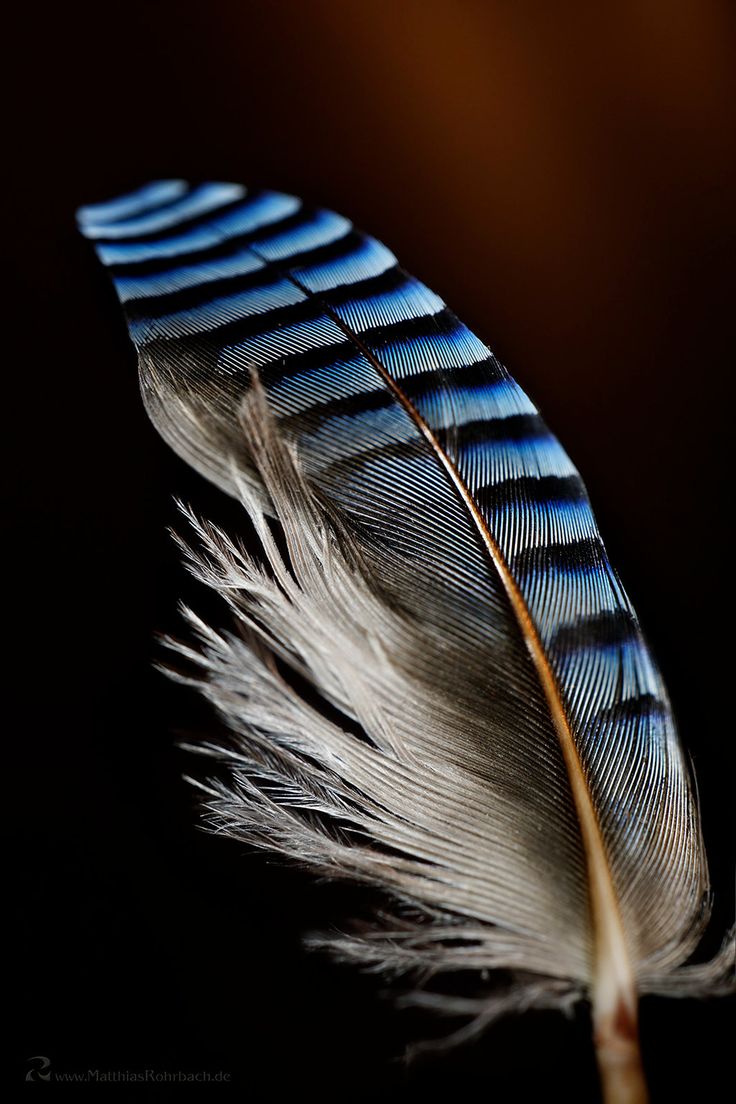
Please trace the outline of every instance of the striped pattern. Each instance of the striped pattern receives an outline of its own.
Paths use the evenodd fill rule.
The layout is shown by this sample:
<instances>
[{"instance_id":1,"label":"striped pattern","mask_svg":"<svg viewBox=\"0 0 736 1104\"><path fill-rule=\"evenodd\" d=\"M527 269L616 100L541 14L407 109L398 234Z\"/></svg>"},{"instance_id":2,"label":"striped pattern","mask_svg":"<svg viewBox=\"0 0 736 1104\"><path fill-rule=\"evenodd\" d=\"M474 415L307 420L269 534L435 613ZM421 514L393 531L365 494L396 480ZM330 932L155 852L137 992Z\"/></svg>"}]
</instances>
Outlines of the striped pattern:
<instances>
[{"instance_id":1,"label":"striped pattern","mask_svg":"<svg viewBox=\"0 0 736 1104\"><path fill-rule=\"evenodd\" d=\"M447 453L477 504L523 594L557 679L609 842L614 876L630 887L623 907L633 910L643 943L657 946L659 914L648 898L646 881L658 865L656 834L637 842L637 874L632 872L632 825L692 816L686 777L665 692L625 592L607 558L582 481L572 462L528 398L486 346L456 318L436 295L401 269L388 249L331 212L305 206L292 196L216 184L189 187L166 180L107 204L82 209L79 224L111 272L128 317L148 391L198 395L197 418L205 407L212 423L208 438L193 443L196 426L161 428L167 438L208 475L224 480L205 459L215 435L236 451L238 399L257 369L286 431L296 440L311 474L351 517L389 576L396 557L417 564L435 592L424 613L436 615L436 593L446 593L440 627L479 648L513 634L504 595L461 503L413 420L389 392L378 366L394 380ZM525 666L518 642L506 645L494 683L499 710L512 707L504 688L504 662ZM528 672L528 701L539 698L532 671ZM608 757L616 757L616 769L601 770ZM667 808L657 806L663 792L671 794Z\"/></svg>"}]
</instances>

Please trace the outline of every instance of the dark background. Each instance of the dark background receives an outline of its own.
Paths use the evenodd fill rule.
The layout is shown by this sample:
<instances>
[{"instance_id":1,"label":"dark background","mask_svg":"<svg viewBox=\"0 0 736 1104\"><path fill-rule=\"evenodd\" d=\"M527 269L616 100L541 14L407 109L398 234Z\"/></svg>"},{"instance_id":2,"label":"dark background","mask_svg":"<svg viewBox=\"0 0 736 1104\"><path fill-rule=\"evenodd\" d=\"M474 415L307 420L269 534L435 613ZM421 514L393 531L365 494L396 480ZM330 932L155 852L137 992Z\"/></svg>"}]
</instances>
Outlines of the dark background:
<instances>
[{"instance_id":1,"label":"dark background","mask_svg":"<svg viewBox=\"0 0 736 1104\"><path fill-rule=\"evenodd\" d=\"M24 998L13 1010L18 1081L31 1055L48 1055L53 1071L223 1070L252 1098L273 1091L474 1091L491 1100L531 1099L555 1086L571 1100L595 1100L595 1080L584 1012L572 1023L548 1014L497 1025L475 1046L407 1067L399 1060L407 1042L437 1029L380 1000L380 982L305 954L300 935L366 907L362 895L327 886L197 831L192 795L180 775L196 766L173 746L179 733L198 733L210 723L202 705L153 671L157 633L178 629L176 603L182 595L219 619L181 569L166 530L175 520L173 493L226 520L230 506L171 455L147 422L138 396L134 354L106 277L74 230L73 209L163 175L230 180L282 188L339 210L382 239L490 344L536 401L584 474L607 543L664 670L685 742L695 759L717 902L715 943L731 912L733 661L726 613L731 539L733 311L729 285L736 225L735 7L726 0L619 0L615 3L434 2L149 3L25 7L5 39L14 70L4 129L11 271L20 293L4 331L18 346L5 363L7 462L5 610L17 607L17 627L5 623L22 704L7 729L13 845L20 881L9 903L20 916L20 943L12 947ZM644 1000L643 1046L655 1100L725 1100L733 1010L726 1004Z\"/></svg>"}]
</instances>

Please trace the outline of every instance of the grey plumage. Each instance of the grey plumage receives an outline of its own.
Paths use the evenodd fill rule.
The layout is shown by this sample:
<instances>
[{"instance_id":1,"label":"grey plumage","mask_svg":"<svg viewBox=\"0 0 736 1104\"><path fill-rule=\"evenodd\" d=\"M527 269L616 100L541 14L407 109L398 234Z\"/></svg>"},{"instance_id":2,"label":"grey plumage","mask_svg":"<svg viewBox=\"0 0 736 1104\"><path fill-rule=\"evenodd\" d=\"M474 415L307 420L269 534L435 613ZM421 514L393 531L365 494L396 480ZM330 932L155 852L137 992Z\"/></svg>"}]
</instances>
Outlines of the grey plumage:
<instances>
[{"instance_id":1,"label":"grey plumage","mask_svg":"<svg viewBox=\"0 0 736 1104\"><path fill-rule=\"evenodd\" d=\"M533 737L526 747L519 735L528 704L520 699L514 722L491 711L483 677L488 655L471 664L462 647L389 601L375 569L334 510L305 478L296 451L282 440L259 386L244 405L242 433L263 488L258 494L233 471L244 506L261 540L262 563L220 530L186 513L196 536L195 547L182 545L194 574L226 599L234 618L234 632L216 632L187 610L199 647L171 643L176 652L200 671L192 680L211 701L234 734L228 745L198 745L192 749L215 756L229 767L230 779L202 785L207 821L214 830L279 853L328 877L353 879L375 885L417 913L422 922L377 924L372 932L310 938L347 961L424 979L416 1001L449 1013L474 1013L480 1024L518 1007L565 1007L589 993L593 976L592 934L583 855L575 846L575 817L549 793L555 759L540 741L541 787ZM678 948L636 962L638 991L699 996L728 988L729 944L710 963L681 968L708 917L704 907L699 925ZM508 969L517 976L513 988L470 1003L430 990L432 976L461 969ZM273 658L305 679L352 724L341 727L298 693ZM281 557L270 519L279 520L289 557Z\"/></svg>"}]
</instances>

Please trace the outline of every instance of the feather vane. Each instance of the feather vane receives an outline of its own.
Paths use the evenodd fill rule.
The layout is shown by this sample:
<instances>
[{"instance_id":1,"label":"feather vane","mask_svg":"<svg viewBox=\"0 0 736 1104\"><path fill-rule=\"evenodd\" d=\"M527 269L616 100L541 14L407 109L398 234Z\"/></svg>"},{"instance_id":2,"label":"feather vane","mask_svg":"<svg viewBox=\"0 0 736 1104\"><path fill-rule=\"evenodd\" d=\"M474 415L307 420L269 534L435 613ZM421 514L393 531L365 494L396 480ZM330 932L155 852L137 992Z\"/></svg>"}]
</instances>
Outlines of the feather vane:
<instances>
[{"instance_id":1,"label":"feather vane","mask_svg":"<svg viewBox=\"0 0 736 1104\"><path fill-rule=\"evenodd\" d=\"M227 598L242 634L219 634L189 614L199 645L182 651L198 666L205 691L236 734L232 747L208 749L230 765L229 783L209 783L207 803L215 823L230 834L284 853L327 874L371 882L425 918L408 928L390 919L369 936L335 940L342 956L395 969L505 968L517 979L507 998L494 997L487 1010L591 997L605 1087L610 1099L643 1099L636 1055L636 993L714 991L728 972L727 949L713 963L684 968L708 920L709 882L693 785L663 683L624 588L609 561L580 475L536 408L488 348L428 288L402 270L389 250L332 212L308 207L292 196L229 185L163 181L109 204L81 209L79 225L110 269L138 352L143 399L162 436L198 471L244 503L257 529L266 566L214 528L192 518L202 547L190 556L199 576ZM298 693L273 658L309 681L337 713L329 716ZM286 558L272 535L274 517L284 533Z\"/></svg>"}]
</instances>

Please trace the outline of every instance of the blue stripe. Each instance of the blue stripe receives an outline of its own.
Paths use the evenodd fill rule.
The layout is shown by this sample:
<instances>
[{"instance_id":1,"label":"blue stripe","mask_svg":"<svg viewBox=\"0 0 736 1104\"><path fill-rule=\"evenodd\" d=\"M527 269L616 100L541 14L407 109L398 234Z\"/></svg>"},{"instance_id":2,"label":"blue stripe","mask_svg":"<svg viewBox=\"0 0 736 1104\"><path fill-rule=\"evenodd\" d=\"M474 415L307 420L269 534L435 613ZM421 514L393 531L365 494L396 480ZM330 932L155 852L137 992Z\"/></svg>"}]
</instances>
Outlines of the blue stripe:
<instances>
[{"instance_id":1,"label":"blue stripe","mask_svg":"<svg viewBox=\"0 0 736 1104\"><path fill-rule=\"evenodd\" d=\"M557 439L548 434L522 440L498 440L464 445L458 451L458 462L468 479L471 491L479 487L525 476L537 477L556 476L562 478L577 475L577 470Z\"/></svg>"},{"instance_id":2,"label":"blue stripe","mask_svg":"<svg viewBox=\"0 0 736 1104\"><path fill-rule=\"evenodd\" d=\"M312 265L296 268L295 274L302 285L314 293L324 292L340 286L350 285L381 274L396 265L396 258L385 246L371 238L363 238L354 251L346 256Z\"/></svg>"},{"instance_id":3,"label":"blue stripe","mask_svg":"<svg viewBox=\"0 0 736 1104\"><path fill-rule=\"evenodd\" d=\"M247 191L242 186L230 184L204 184L176 202L134 218L129 218L121 222L114 222L85 226L85 233L88 238L104 238L127 239L143 236L167 229L188 218L198 216L245 197Z\"/></svg>"},{"instance_id":4,"label":"blue stripe","mask_svg":"<svg viewBox=\"0 0 736 1104\"><path fill-rule=\"evenodd\" d=\"M516 502L494 508L490 519L492 523L494 536L504 556L508 559L529 549L546 547L551 544L568 545L583 540L594 538L598 533L594 518L588 501L552 501L546 506L525 502Z\"/></svg>"},{"instance_id":5,"label":"blue stripe","mask_svg":"<svg viewBox=\"0 0 736 1104\"><path fill-rule=\"evenodd\" d=\"M264 239L259 240L255 248L259 255L270 261L282 261L302 253L334 243L351 231L352 225L347 219L332 212L320 210L306 223Z\"/></svg>"},{"instance_id":6,"label":"blue stripe","mask_svg":"<svg viewBox=\"0 0 736 1104\"><path fill-rule=\"evenodd\" d=\"M294 213L300 207L300 201L294 197L277 193L264 193L234 210L205 224L193 227L178 236L164 239L160 241L102 244L96 247L101 260L107 264L122 264L139 262L202 250L217 245L231 237L247 233L285 218Z\"/></svg>"},{"instance_id":7,"label":"blue stripe","mask_svg":"<svg viewBox=\"0 0 736 1104\"><path fill-rule=\"evenodd\" d=\"M460 322L452 332L414 337L405 337L395 342L389 342L380 349L380 356L392 377L398 380L431 370L458 368L481 362L489 357L490 353L487 347Z\"/></svg>"},{"instance_id":8,"label":"blue stripe","mask_svg":"<svg viewBox=\"0 0 736 1104\"><path fill-rule=\"evenodd\" d=\"M85 235L89 237L89 228L100 223L109 223L138 214L169 202L187 193L189 186L184 180L166 180L153 182L134 191L109 201L80 207L76 214L77 220Z\"/></svg>"},{"instance_id":9,"label":"blue stripe","mask_svg":"<svg viewBox=\"0 0 736 1104\"><path fill-rule=\"evenodd\" d=\"M177 338L210 330L215 327L247 317L305 301L307 297L297 286L286 280L280 280L236 294L219 298L201 306L152 319L130 320L129 327L131 335L137 344L157 338Z\"/></svg>"},{"instance_id":10,"label":"blue stripe","mask_svg":"<svg viewBox=\"0 0 736 1104\"><path fill-rule=\"evenodd\" d=\"M538 414L537 409L525 393L512 380L499 380L491 383L472 387L452 386L451 390L440 387L432 391L426 391L412 399L414 404L430 427L436 431L464 425L474 421L500 419L517 415Z\"/></svg>"},{"instance_id":11,"label":"blue stripe","mask_svg":"<svg viewBox=\"0 0 736 1104\"><path fill-rule=\"evenodd\" d=\"M401 286L390 291L349 300L334 308L336 314L350 327L359 332L383 325L388 325L417 318L433 315L441 311L445 305L441 299L418 281L408 278Z\"/></svg>"},{"instance_id":12,"label":"blue stripe","mask_svg":"<svg viewBox=\"0 0 736 1104\"><path fill-rule=\"evenodd\" d=\"M113 281L122 303L135 299L153 297L208 283L212 281L235 276L245 275L266 267L266 263L248 249L242 249L229 256L175 268L159 273L141 275L136 277L115 276Z\"/></svg>"}]
</instances>

